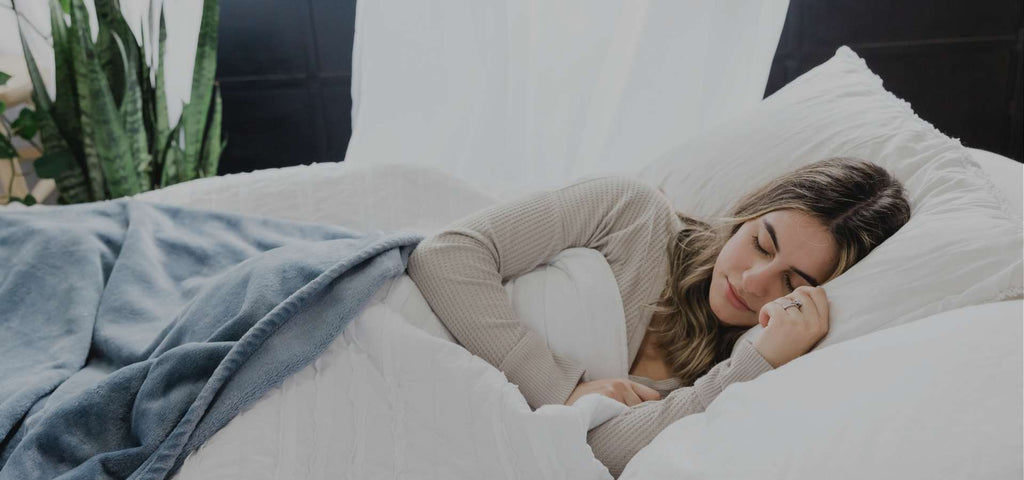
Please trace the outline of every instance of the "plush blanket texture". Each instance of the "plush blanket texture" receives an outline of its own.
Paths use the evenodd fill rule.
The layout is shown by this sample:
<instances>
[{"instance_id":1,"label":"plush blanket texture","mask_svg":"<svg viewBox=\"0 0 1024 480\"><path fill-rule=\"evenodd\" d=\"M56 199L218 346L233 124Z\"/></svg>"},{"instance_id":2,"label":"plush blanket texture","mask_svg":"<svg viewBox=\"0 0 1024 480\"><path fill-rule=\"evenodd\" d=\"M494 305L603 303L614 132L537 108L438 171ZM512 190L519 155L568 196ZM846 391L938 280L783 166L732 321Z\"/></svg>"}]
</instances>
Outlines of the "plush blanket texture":
<instances>
[{"instance_id":1,"label":"plush blanket texture","mask_svg":"<svg viewBox=\"0 0 1024 480\"><path fill-rule=\"evenodd\" d=\"M344 228L154 204L130 198L69 206L39 206L0 213L0 479L58 478L168 478L180 465L186 455L272 387L316 358L360 311L380 286L404 271L409 255L423 237L409 232L355 231Z\"/></svg>"}]
</instances>

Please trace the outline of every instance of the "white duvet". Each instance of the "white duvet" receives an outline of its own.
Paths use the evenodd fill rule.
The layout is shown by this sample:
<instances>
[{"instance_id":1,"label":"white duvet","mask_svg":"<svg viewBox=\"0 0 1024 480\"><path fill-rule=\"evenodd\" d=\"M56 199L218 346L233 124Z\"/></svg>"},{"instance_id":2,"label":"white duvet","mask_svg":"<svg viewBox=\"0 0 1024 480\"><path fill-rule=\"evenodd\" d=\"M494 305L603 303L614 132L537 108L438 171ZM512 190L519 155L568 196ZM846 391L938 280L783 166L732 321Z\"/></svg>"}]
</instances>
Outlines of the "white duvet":
<instances>
[{"instance_id":1,"label":"white duvet","mask_svg":"<svg viewBox=\"0 0 1024 480\"><path fill-rule=\"evenodd\" d=\"M600 395L584 396L572 406L546 405L533 412L517 389L499 370L460 347L433 313L409 277L404 274L384 284L362 312L317 360L285 381L231 421L186 459L176 479L219 479L424 478L455 479L612 479L586 443L586 431L627 409L625 405ZM583 379L624 377L628 369L623 312L616 282L602 254L594 250L579 248L563 251L545 265L504 284L518 314L545 338L552 350L582 362L588 369ZM593 352L616 352L598 356Z\"/></svg>"}]
</instances>

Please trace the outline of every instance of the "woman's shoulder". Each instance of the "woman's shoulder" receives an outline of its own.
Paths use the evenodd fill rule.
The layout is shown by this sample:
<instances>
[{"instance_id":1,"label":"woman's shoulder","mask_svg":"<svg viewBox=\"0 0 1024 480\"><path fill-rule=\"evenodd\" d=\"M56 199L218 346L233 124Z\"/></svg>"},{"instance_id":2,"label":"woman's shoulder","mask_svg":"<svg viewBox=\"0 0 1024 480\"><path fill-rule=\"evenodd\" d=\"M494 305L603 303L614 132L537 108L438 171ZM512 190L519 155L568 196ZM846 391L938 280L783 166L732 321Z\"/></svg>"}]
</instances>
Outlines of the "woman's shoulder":
<instances>
[{"instance_id":1,"label":"woman's shoulder","mask_svg":"<svg viewBox=\"0 0 1024 480\"><path fill-rule=\"evenodd\" d=\"M681 225L676 217L674 208L668 196L658 187L638 178L625 175L602 175L582 178L555 191L556 196L560 198L568 209L578 206L585 208L595 208L602 205L624 215L637 215L654 221L673 225L678 229Z\"/></svg>"},{"instance_id":2,"label":"woman's shoulder","mask_svg":"<svg viewBox=\"0 0 1024 480\"><path fill-rule=\"evenodd\" d=\"M643 197L652 198L657 198L669 205L670 203L669 199L661 188L638 178L621 174L613 175L598 175L586 176L576 180L562 189L583 185L596 188Z\"/></svg>"}]
</instances>

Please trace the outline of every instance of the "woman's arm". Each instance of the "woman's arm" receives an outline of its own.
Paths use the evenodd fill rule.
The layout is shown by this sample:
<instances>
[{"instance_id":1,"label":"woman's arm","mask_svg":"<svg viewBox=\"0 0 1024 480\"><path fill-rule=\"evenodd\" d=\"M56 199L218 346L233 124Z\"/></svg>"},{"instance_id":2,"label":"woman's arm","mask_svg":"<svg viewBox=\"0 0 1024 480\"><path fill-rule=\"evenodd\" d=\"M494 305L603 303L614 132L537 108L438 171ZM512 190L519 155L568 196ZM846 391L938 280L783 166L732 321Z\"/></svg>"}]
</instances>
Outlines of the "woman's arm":
<instances>
[{"instance_id":1,"label":"woman's arm","mask_svg":"<svg viewBox=\"0 0 1024 480\"><path fill-rule=\"evenodd\" d=\"M733 357L719 363L703 376L697 379L693 386L673 390L664 400L643 402L589 431L587 440L598 460L608 467L612 475L617 478L634 455L670 424L687 415L702 412L729 384L751 380L773 368L758 352L751 343L741 339L742 344Z\"/></svg>"},{"instance_id":2,"label":"woman's arm","mask_svg":"<svg viewBox=\"0 0 1024 480\"><path fill-rule=\"evenodd\" d=\"M438 317L464 347L503 371L511 382L517 385L531 407L536 408L545 404L563 404L582 377L584 366L550 351L543 339L520 321L502 284L506 279L529 272L566 248L585 247L601 251L610 263L624 298L638 298L637 289L648 286L641 277L653 278L650 265L643 261L626 262L630 256L645 255L650 248L665 249L668 234L654 230L665 227L672 207L655 187L630 177L606 176L581 181L559 189L541 192L488 208L457 221L441 232L423 240L411 254L408 264L408 273Z\"/></svg>"}]
</instances>

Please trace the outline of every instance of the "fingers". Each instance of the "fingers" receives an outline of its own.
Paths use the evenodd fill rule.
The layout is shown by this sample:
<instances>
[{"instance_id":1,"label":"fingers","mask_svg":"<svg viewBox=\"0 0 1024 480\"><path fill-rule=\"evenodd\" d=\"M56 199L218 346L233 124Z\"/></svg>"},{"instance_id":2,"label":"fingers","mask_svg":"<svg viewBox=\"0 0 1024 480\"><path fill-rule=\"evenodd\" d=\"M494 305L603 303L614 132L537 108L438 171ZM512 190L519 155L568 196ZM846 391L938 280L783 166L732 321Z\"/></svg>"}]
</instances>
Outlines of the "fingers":
<instances>
[{"instance_id":1,"label":"fingers","mask_svg":"<svg viewBox=\"0 0 1024 480\"><path fill-rule=\"evenodd\" d=\"M633 406L642 403L642 401L636 393L630 384L626 383L621 393L623 398L623 402L628 406Z\"/></svg>"},{"instance_id":2,"label":"fingers","mask_svg":"<svg viewBox=\"0 0 1024 480\"><path fill-rule=\"evenodd\" d=\"M807 291L815 302L819 314L827 321L830 316L829 301L828 303L827 295L823 287L813 287Z\"/></svg>"},{"instance_id":3,"label":"fingers","mask_svg":"<svg viewBox=\"0 0 1024 480\"><path fill-rule=\"evenodd\" d=\"M783 310L780 304L774 301L765 304L759 311L759 323L763 328L767 328L769 324L769 320L772 318L778 318L778 316L782 315Z\"/></svg>"},{"instance_id":4,"label":"fingers","mask_svg":"<svg viewBox=\"0 0 1024 480\"><path fill-rule=\"evenodd\" d=\"M814 287L809 287L801 286L796 289L785 297L783 306L789 303L791 299L799 300L803 305L799 307L791 307L789 310L795 309L803 314L802 318L815 319L820 315L816 300L812 298L808 291Z\"/></svg>"},{"instance_id":5,"label":"fingers","mask_svg":"<svg viewBox=\"0 0 1024 480\"><path fill-rule=\"evenodd\" d=\"M829 325L830 313L829 304L825 290L821 286L817 287L800 287L803 288L807 288L806 292L813 300L817 309L818 315L818 325L822 330L822 335L828 331Z\"/></svg>"},{"instance_id":6,"label":"fingers","mask_svg":"<svg viewBox=\"0 0 1024 480\"><path fill-rule=\"evenodd\" d=\"M819 287L801 286L788 295L769 302L763 306L759 315L759 321L766 331L753 343L759 352L775 369L804 354L826 335L828 330L828 301L823 289ZM799 300L802 306L785 308L793 300Z\"/></svg>"},{"instance_id":7,"label":"fingers","mask_svg":"<svg viewBox=\"0 0 1024 480\"><path fill-rule=\"evenodd\" d=\"M766 329L772 318L789 318L799 322L805 319L812 323L814 327L818 328L823 316L827 322L827 299L824 299L824 291L819 287L800 286L789 294L772 301L764 305L759 313L758 323ZM801 306L785 308L794 300L799 300ZM825 303L825 315L822 315L822 310L820 304Z\"/></svg>"},{"instance_id":8,"label":"fingers","mask_svg":"<svg viewBox=\"0 0 1024 480\"><path fill-rule=\"evenodd\" d=\"M823 288L819 287L800 286L791 293L772 302L780 304L784 310L791 310L791 314L788 318L816 333L819 339L827 333L829 324L828 307L828 300ZM785 306L793 299L799 300L802 304L798 313L792 311L793 307L786 309Z\"/></svg>"},{"instance_id":9,"label":"fingers","mask_svg":"<svg viewBox=\"0 0 1024 480\"><path fill-rule=\"evenodd\" d=\"M642 401L655 401L661 399L661 395L655 390L645 385L632 381L631 380L634 392L639 396Z\"/></svg>"},{"instance_id":10,"label":"fingers","mask_svg":"<svg viewBox=\"0 0 1024 480\"><path fill-rule=\"evenodd\" d=\"M565 405L572 405L576 399L590 393L597 393L629 406L637 405L647 401L660 400L661 396L657 391L646 386L626 379L604 379L581 383L571 394Z\"/></svg>"}]
</instances>

